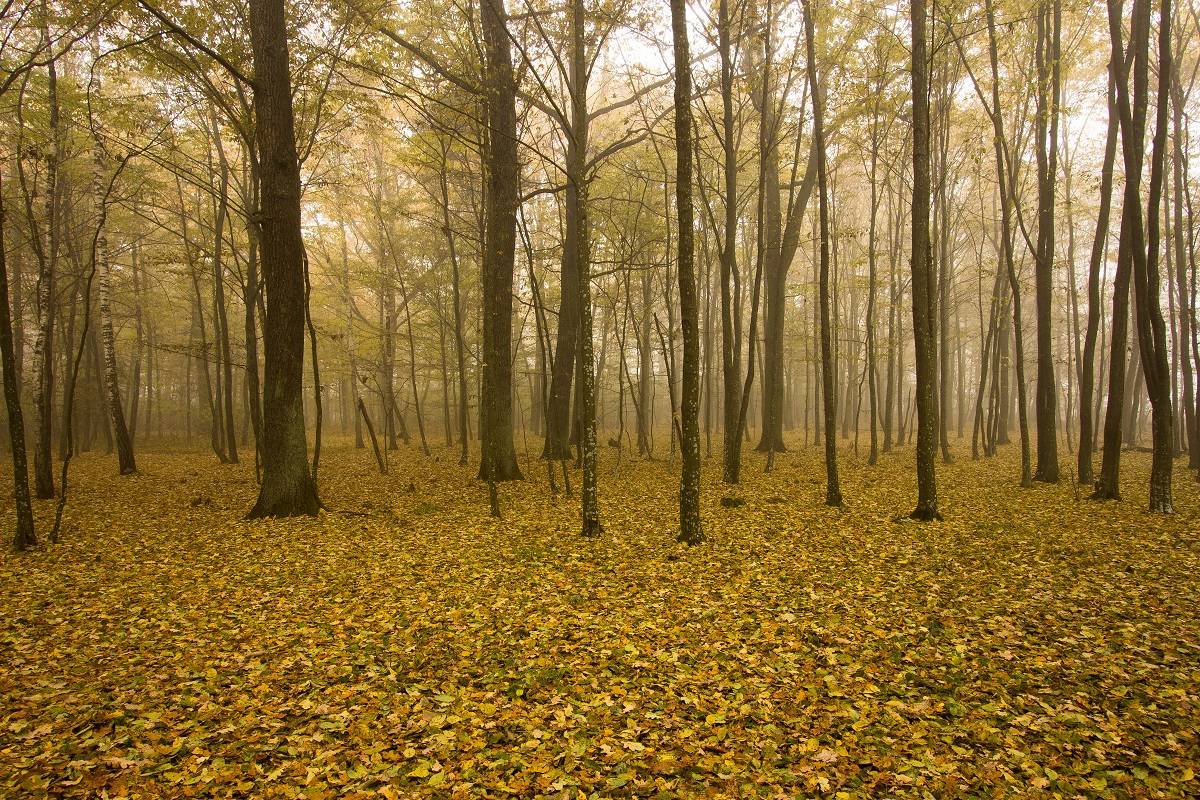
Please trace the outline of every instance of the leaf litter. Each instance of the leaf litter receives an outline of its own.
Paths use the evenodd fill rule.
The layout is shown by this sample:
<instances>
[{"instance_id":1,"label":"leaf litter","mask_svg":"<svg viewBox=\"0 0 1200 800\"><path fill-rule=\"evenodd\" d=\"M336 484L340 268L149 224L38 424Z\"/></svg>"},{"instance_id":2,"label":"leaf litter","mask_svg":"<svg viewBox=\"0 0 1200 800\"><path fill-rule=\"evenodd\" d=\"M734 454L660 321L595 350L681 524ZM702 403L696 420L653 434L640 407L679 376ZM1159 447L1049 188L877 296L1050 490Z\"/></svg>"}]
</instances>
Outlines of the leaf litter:
<instances>
[{"instance_id":1,"label":"leaf litter","mask_svg":"<svg viewBox=\"0 0 1200 800\"><path fill-rule=\"evenodd\" d=\"M1178 797L1200 794L1200 623L1200 490L1186 470L1176 469L1176 515L1145 514L1146 457L1128 453L1123 503L1083 501L1070 483L1021 490L1012 457L938 467L944 523L897 522L915 497L910 452L887 454L875 468L844 456L844 510L824 507L821 461L815 449L780 455L771 474L748 460L743 486L723 487L715 460L706 461L702 507L709 543L691 550L674 543L678 472L666 462L605 463L601 474L603 538L578 537L577 500L551 496L537 462L524 463L527 481L500 487L503 519L489 518L486 488L452 458L394 454L392 475L380 477L362 451L331 446L322 457L322 495L331 511L315 519L242 522L255 491L251 466L216 466L199 454L145 452L137 475L118 480L107 458L78 459L64 543L23 556L0 555L0 797L492 798L901 796Z\"/></svg>"}]
</instances>

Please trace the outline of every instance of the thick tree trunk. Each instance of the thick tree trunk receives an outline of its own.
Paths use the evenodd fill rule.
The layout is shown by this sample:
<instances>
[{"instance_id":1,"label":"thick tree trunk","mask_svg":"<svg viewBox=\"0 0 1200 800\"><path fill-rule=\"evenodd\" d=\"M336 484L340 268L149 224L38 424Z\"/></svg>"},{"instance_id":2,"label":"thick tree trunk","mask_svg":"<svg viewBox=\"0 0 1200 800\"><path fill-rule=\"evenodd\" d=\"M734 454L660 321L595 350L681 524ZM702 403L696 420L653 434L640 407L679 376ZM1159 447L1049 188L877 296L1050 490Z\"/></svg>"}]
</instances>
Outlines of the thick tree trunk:
<instances>
[{"instance_id":1,"label":"thick tree trunk","mask_svg":"<svg viewBox=\"0 0 1200 800\"><path fill-rule=\"evenodd\" d=\"M512 428L512 311L519 176L515 104L516 88L513 71L504 0L480 0L480 20L485 46L485 85L487 116L485 153L486 215L482 271L483 289L483 368L481 398L481 440L483 446L479 478L500 481L523 478L516 460Z\"/></svg>"},{"instance_id":2,"label":"thick tree trunk","mask_svg":"<svg viewBox=\"0 0 1200 800\"><path fill-rule=\"evenodd\" d=\"M302 394L303 385L305 305L304 262L301 224L299 163L296 150L284 0L251 0L249 7L251 41L255 71L254 100L256 119L255 129L261 166L261 259L267 295L265 331L263 478L258 499L250 514L251 518L318 514L320 507L316 484L309 469Z\"/></svg>"}]
</instances>

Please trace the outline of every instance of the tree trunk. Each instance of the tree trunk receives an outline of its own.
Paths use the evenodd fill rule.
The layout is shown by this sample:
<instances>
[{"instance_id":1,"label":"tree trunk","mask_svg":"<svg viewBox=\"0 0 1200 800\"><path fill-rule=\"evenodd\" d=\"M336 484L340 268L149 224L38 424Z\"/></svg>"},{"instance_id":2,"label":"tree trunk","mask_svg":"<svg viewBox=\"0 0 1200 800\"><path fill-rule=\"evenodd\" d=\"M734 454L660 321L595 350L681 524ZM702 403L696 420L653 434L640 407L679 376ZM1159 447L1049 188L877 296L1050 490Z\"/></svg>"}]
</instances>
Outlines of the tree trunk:
<instances>
[{"instance_id":1,"label":"tree trunk","mask_svg":"<svg viewBox=\"0 0 1200 800\"><path fill-rule=\"evenodd\" d=\"M39 500L55 497L52 445L53 391L53 343L55 316L54 302L59 238L58 201L58 170L63 157L63 146L59 123L59 106L57 86L57 66L48 29L49 19L46 0L42 0L40 8L41 36L50 56L47 62L47 99L49 110L48 122L50 143L45 156L45 238L37 231L31 196L27 201L27 209L39 264L36 295L37 325L33 347L32 367L33 383L32 401L35 433L34 458L35 495Z\"/></svg>"},{"instance_id":2,"label":"tree trunk","mask_svg":"<svg viewBox=\"0 0 1200 800\"><path fill-rule=\"evenodd\" d=\"M1034 480L1055 483L1060 479L1057 451L1056 408L1057 391L1051 325L1053 297L1053 274L1055 247L1055 188L1057 172L1058 132L1058 103L1060 76L1061 7L1058 0L1039 4L1037 16L1036 64L1037 68L1036 119L1038 190L1038 226L1035 259L1035 292L1037 312L1037 394L1036 398L1037 462Z\"/></svg>"},{"instance_id":3,"label":"tree trunk","mask_svg":"<svg viewBox=\"0 0 1200 800\"><path fill-rule=\"evenodd\" d=\"M835 416L836 412L836 381L832 361L832 327L830 311L829 282L830 248L828 182L824 133L823 104L817 74L815 51L815 24L809 0L803 0L806 67L813 113L813 134L817 165L819 233L820 248L819 261L819 300L821 319L821 340L822 394L824 406L824 426L826 481L826 505L841 506L842 502L838 472Z\"/></svg>"},{"instance_id":4,"label":"tree trunk","mask_svg":"<svg viewBox=\"0 0 1200 800\"><path fill-rule=\"evenodd\" d=\"M700 485L700 451L698 419L700 346L699 342L697 284L694 261L694 219L692 193L692 118L691 103L692 87L685 0L671 0L671 9L675 76L674 98L676 154L677 260L683 351L682 397L680 442L682 461L680 492L680 528L678 540L689 545L699 544L704 538L699 507Z\"/></svg>"},{"instance_id":5,"label":"tree trunk","mask_svg":"<svg viewBox=\"0 0 1200 800\"><path fill-rule=\"evenodd\" d=\"M25 435L10 307L8 278L4 237L4 217L3 190L0 184L0 365L3 369L4 393L7 413L9 440L13 469L15 506L14 551L24 551L37 545L28 476Z\"/></svg>"},{"instance_id":6,"label":"tree trunk","mask_svg":"<svg viewBox=\"0 0 1200 800\"><path fill-rule=\"evenodd\" d=\"M516 93L504 0L480 0L480 21L484 39L485 61L484 78L487 114L485 154L486 188L486 218L482 267L484 313L483 336L483 368L481 398L481 439L483 447L479 475L481 479L496 481L522 479L516 458L512 430L512 302L515 265L515 241L519 178L515 101Z\"/></svg>"},{"instance_id":7,"label":"tree trunk","mask_svg":"<svg viewBox=\"0 0 1200 800\"><path fill-rule=\"evenodd\" d=\"M1173 513L1172 476L1174 450L1173 435L1173 417L1167 334L1161 306L1161 283L1159 262L1161 255L1161 206L1164 190L1172 65L1171 38L1172 0L1161 0L1159 16L1158 86L1156 96L1155 129L1151 162L1145 243L1138 242L1141 225L1134 226L1135 244L1134 256L1135 306L1141 322L1139 326L1143 368L1152 409L1152 459L1149 508L1152 512ZM1144 56L1135 59L1134 92L1144 97L1148 96L1150 17L1149 0L1140 0L1145 7L1143 28L1146 39ZM1144 100L1134 106L1143 106Z\"/></svg>"},{"instance_id":8,"label":"tree trunk","mask_svg":"<svg viewBox=\"0 0 1200 800\"><path fill-rule=\"evenodd\" d=\"M233 371L225 293L225 273L223 259L224 231L228 214L229 168L220 137L220 131L214 108L209 110L214 146L219 158L219 182L214 227L213 250L213 272L215 317L214 322L220 350L222 377L222 394L220 399L223 409L225 440L225 450L230 463L238 463L237 441L233 407Z\"/></svg>"},{"instance_id":9,"label":"tree trunk","mask_svg":"<svg viewBox=\"0 0 1200 800\"><path fill-rule=\"evenodd\" d=\"M93 145L93 197L96 207L97 228L94 243L95 270L99 277L99 318L103 355L103 379L110 421L113 430L118 458L119 474L126 475L135 472L136 468L132 439L127 425L118 382L118 367L111 307L112 299L112 270L106 232L102 226L105 215L103 207L105 191L104 187L102 146L98 140Z\"/></svg>"},{"instance_id":10,"label":"tree trunk","mask_svg":"<svg viewBox=\"0 0 1200 800\"><path fill-rule=\"evenodd\" d=\"M1091 486L1094 480L1093 463L1095 419L1093 405L1097 335L1102 309L1100 294L1101 266L1106 260L1109 225L1112 202L1113 178L1119 122L1116 104L1116 91L1111 64L1108 73L1107 106L1108 118L1104 157L1101 174L1099 204L1094 238L1089 261L1088 296L1088 313L1081 364L1080 397L1080 437L1078 453L1078 474L1080 484Z\"/></svg>"},{"instance_id":11,"label":"tree trunk","mask_svg":"<svg viewBox=\"0 0 1200 800\"><path fill-rule=\"evenodd\" d=\"M917 457L918 502L910 517L920 520L941 519L938 508L935 459L937 440L934 382L936 373L935 322L932 315L934 287L929 268L929 215L930 211L928 59L927 52L927 14L925 0L911 0L910 10L912 43L911 65L913 153L913 168L911 254L913 325L916 359L918 432Z\"/></svg>"},{"instance_id":12,"label":"tree trunk","mask_svg":"<svg viewBox=\"0 0 1200 800\"><path fill-rule=\"evenodd\" d=\"M740 313L735 307L737 300L733 295L733 283L736 279L738 156L735 138L733 96L733 65L728 0L718 0L718 44L721 60L722 148L724 190L724 224L722 240L718 243L720 262L721 324L723 401L723 481L732 484L739 483L743 427L740 423L740 400L742 379Z\"/></svg>"},{"instance_id":13,"label":"tree trunk","mask_svg":"<svg viewBox=\"0 0 1200 800\"><path fill-rule=\"evenodd\" d=\"M251 0L249 7L251 43L253 48L255 129L261 166L261 259L267 295L265 331L263 478L258 499L249 518L306 515L316 515L320 508L316 484L309 469L303 405L303 383L305 306L304 263L301 224L299 163L296 150L284 0Z\"/></svg>"}]
</instances>

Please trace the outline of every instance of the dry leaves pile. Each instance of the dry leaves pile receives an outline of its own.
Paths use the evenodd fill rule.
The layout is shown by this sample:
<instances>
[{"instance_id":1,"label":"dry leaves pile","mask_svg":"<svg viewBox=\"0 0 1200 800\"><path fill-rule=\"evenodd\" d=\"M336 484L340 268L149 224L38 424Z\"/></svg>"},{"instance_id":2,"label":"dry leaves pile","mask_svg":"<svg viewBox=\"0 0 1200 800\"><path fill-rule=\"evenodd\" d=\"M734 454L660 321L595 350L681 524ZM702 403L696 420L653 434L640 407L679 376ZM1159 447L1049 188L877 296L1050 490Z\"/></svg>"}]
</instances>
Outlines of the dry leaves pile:
<instances>
[{"instance_id":1,"label":"dry leaves pile","mask_svg":"<svg viewBox=\"0 0 1200 800\"><path fill-rule=\"evenodd\" d=\"M1020 490L1008 459L941 468L943 524L894 522L915 497L910 452L889 455L876 467L844 465L845 510L822 506L823 473L815 450L781 456L770 475L748 464L738 506L724 507L716 462L705 462L704 513L709 543L689 551L673 543L677 477L666 463L605 463L602 480L603 539L580 539L575 501L550 498L541 466L529 462L526 482L501 487L503 520L488 518L486 489L445 453L436 462L402 452L388 478L375 474L369 452L333 447L323 457L322 494L333 512L313 521L240 522L255 493L249 467L219 467L204 455L139 453L142 474L119 480L108 458L81 458L63 544L24 556L0 555L0 797L55 797L763 797L895 795L1179 796L1200 794L1200 491L1185 470L1178 470L1174 518L1144 514L1146 457L1128 454L1125 502L1100 505L1078 500L1071 483Z\"/></svg>"}]
</instances>

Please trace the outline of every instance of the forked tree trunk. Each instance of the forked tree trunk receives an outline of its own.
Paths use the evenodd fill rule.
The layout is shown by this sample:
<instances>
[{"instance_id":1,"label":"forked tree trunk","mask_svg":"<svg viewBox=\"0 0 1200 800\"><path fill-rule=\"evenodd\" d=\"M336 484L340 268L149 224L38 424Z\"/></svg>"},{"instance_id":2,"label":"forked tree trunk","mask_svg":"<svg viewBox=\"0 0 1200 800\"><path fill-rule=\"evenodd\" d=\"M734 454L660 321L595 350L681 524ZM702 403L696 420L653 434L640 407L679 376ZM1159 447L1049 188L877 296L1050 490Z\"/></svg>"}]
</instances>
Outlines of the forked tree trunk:
<instances>
[{"instance_id":1,"label":"forked tree trunk","mask_svg":"<svg viewBox=\"0 0 1200 800\"><path fill-rule=\"evenodd\" d=\"M1123 43L1123 0L1108 0L1107 7L1111 47L1110 65L1115 89L1125 171L1133 179L1127 180L1124 192L1116 274L1114 278L1113 317L1111 333L1108 405L1105 418L1101 474L1092 498L1120 500L1120 469L1123 418L1125 414L1126 386L1126 349L1129 324L1129 296L1134 260L1134 227L1140 227L1140 177L1142 169L1146 103L1145 96L1137 96L1140 104L1135 114L1129 99L1129 69ZM1130 33L1130 45L1136 58L1147 58L1138 42L1149 38L1149 30L1141 31L1146 0L1135 0Z\"/></svg>"},{"instance_id":2,"label":"forked tree trunk","mask_svg":"<svg viewBox=\"0 0 1200 800\"><path fill-rule=\"evenodd\" d=\"M1080 395L1080 437L1078 453L1078 477L1080 484L1091 486L1094 480L1093 461L1096 416L1093 406L1095 391L1095 367L1098 329L1102 312L1100 293L1101 265L1106 260L1113 187L1113 176L1119 123L1111 64L1108 73L1107 101L1108 120L1103 164L1101 172L1099 204L1095 233L1089 261L1088 294L1088 312L1081 364Z\"/></svg>"}]
</instances>

